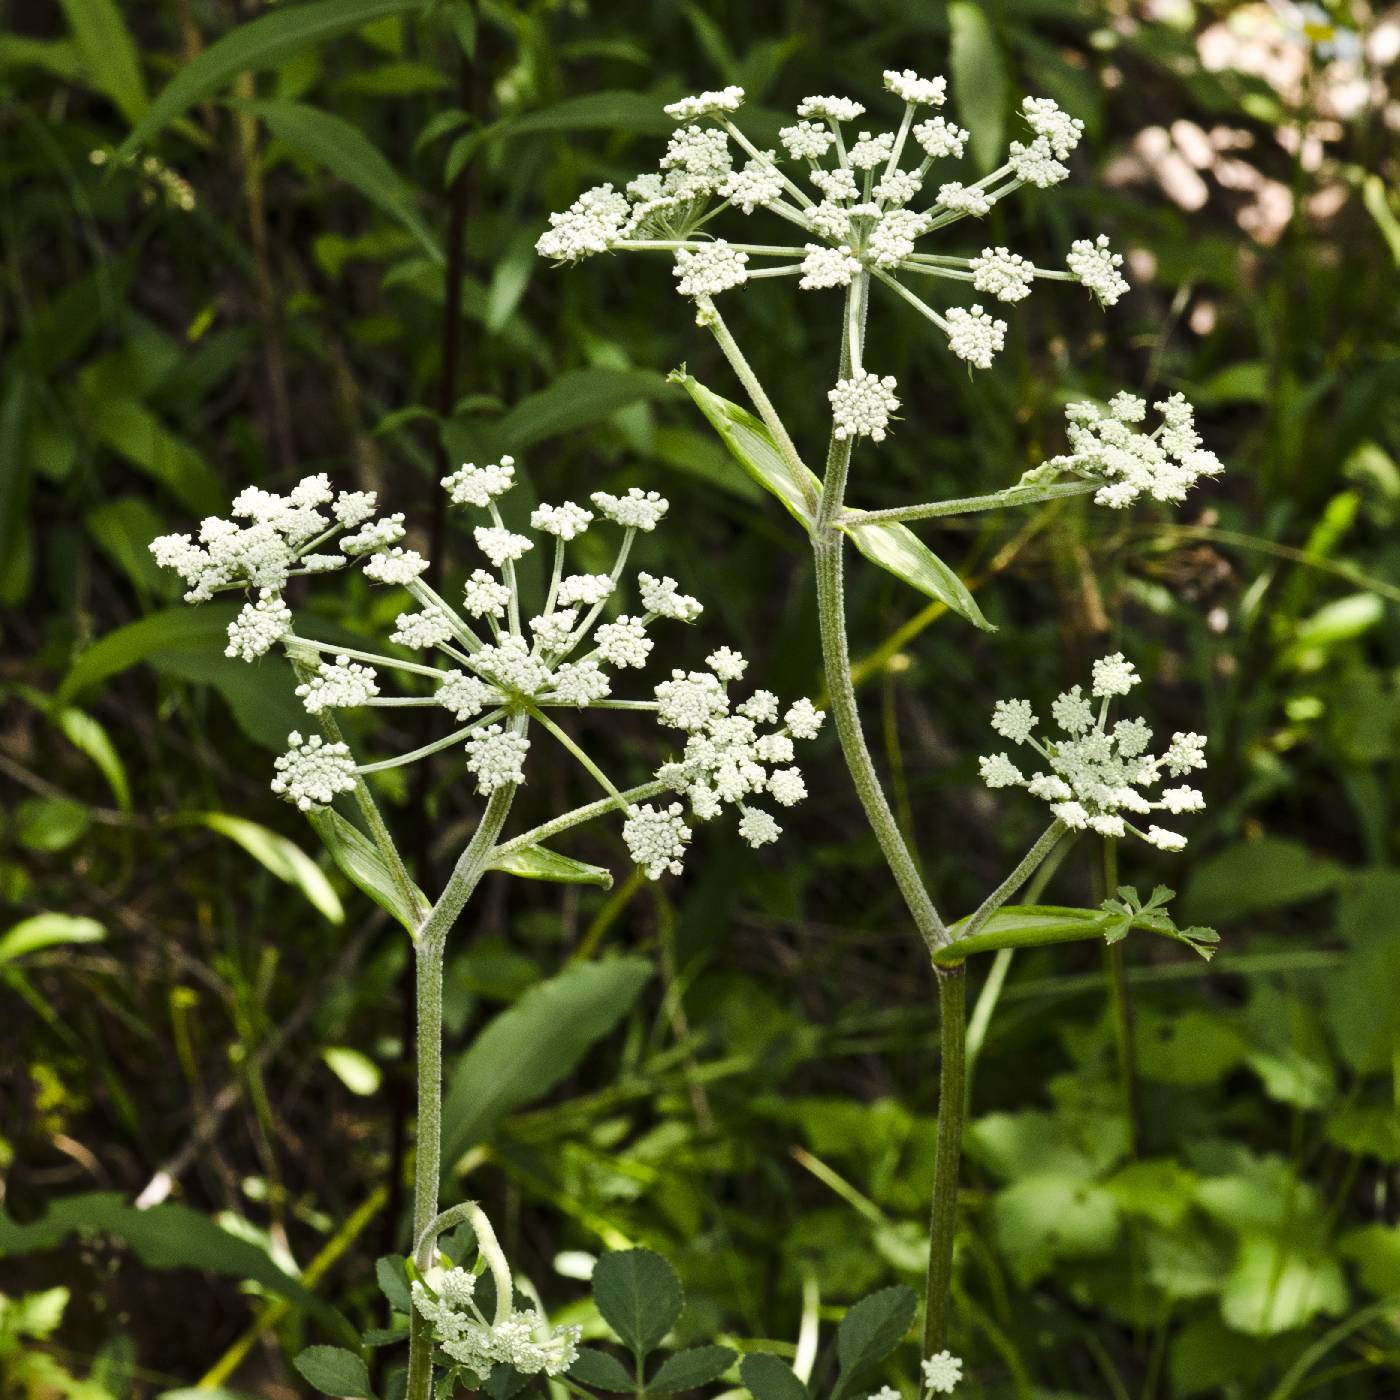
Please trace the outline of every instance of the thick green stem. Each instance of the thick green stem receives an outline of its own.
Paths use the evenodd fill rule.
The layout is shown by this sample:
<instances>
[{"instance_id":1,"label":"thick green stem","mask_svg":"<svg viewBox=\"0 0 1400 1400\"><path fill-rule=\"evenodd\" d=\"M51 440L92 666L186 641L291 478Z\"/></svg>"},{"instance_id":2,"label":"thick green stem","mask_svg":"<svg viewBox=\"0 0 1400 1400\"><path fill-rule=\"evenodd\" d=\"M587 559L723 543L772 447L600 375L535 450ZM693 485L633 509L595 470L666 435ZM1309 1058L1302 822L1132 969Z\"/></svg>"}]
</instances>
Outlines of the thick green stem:
<instances>
[{"instance_id":1,"label":"thick green stem","mask_svg":"<svg viewBox=\"0 0 1400 1400\"><path fill-rule=\"evenodd\" d=\"M965 1048L965 969L961 966L938 972L941 1050L939 1103L935 1155L935 1176L930 1219L930 1239L926 1281L922 1356L931 1355L946 1346L957 1214L958 1181L965 1111L966 1077Z\"/></svg>"},{"instance_id":2,"label":"thick green stem","mask_svg":"<svg viewBox=\"0 0 1400 1400\"><path fill-rule=\"evenodd\" d=\"M1135 1040L1132 1004L1126 976L1123 942L1118 942L1105 948L1105 968L1110 997L1119 1075L1120 1096L1128 1135L1128 1155L1136 1159L1139 1121ZM1117 848L1115 839L1109 838L1104 841L1103 864L1104 898L1112 898L1117 892Z\"/></svg>"},{"instance_id":3,"label":"thick green stem","mask_svg":"<svg viewBox=\"0 0 1400 1400\"><path fill-rule=\"evenodd\" d=\"M489 798L475 833L459 858L443 892L420 928L416 946L417 1054L417 1141L414 1176L413 1237L416 1244L428 1230L438 1212L438 1195L441 1175L442 1093L442 983L444 954L447 936L487 868L490 857L510 809L516 790L513 785L496 789ZM415 1311L411 1319L409 1374L405 1400L430 1400L432 1389L432 1325ZM524 727L522 716L515 721L517 730Z\"/></svg>"}]
</instances>

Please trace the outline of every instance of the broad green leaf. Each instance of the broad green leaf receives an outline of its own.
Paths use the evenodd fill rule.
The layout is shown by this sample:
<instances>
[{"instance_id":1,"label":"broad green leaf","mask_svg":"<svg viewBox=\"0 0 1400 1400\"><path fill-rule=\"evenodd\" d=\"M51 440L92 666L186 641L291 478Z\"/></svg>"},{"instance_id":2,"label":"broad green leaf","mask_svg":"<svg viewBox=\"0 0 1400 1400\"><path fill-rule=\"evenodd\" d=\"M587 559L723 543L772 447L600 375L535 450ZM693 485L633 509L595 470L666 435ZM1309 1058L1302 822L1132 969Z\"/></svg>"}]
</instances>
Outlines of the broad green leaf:
<instances>
[{"instance_id":1,"label":"broad green leaf","mask_svg":"<svg viewBox=\"0 0 1400 1400\"><path fill-rule=\"evenodd\" d=\"M405 1270L405 1260L403 1256L385 1255L376 1260L376 1279L381 1291L395 1310L407 1314L412 1312L411 1293Z\"/></svg>"},{"instance_id":2,"label":"broad green leaf","mask_svg":"<svg viewBox=\"0 0 1400 1400\"><path fill-rule=\"evenodd\" d=\"M279 879L299 889L309 902L333 924L342 924L345 916L341 901L319 866L295 843L275 832L249 820L220 812L197 814L192 820L233 841Z\"/></svg>"},{"instance_id":3,"label":"broad green leaf","mask_svg":"<svg viewBox=\"0 0 1400 1400\"><path fill-rule=\"evenodd\" d=\"M820 491L820 481L805 467L800 474L782 455L767 428L759 418L740 406L714 393L682 369L671 374L671 380L682 385L733 456L748 475L761 487L777 497L793 517L810 533L814 511Z\"/></svg>"},{"instance_id":4,"label":"broad green leaf","mask_svg":"<svg viewBox=\"0 0 1400 1400\"><path fill-rule=\"evenodd\" d=\"M360 192L383 212L403 225L437 263L445 260L436 238L417 210L413 189L401 178L386 158L357 128L340 117L305 104L281 101L259 101L238 104L259 117L278 138Z\"/></svg>"},{"instance_id":5,"label":"broad green leaf","mask_svg":"<svg viewBox=\"0 0 1400 1400\"><path fill-rule=\"evenodd\" d=\"M1215 923L1264 910L1278 908L1312 899L1337 889L1348 876L1345 868L1332 859L1316 856L1298 843L1278 838L1266 838L1256 842L1234 846L1198 865L1190 882L1184 902L1191 919Z\"/></svg>"},{"instance_id":6,"label":"broad green leaf","mask_svg":"<svg viewBox=\"0 0 1400 1400\"><path fill-rule=\"evenodd\" d=\"M1114 1197L1101 1186L1075 1178L1048 1173L1023 1178L999 1192L992 1203L997 1237L1012 1261L1015 1273L1025 1283L1046 1272L1057 1259L1090 1257L1109 1253L1118 1236L1120 1211Z\"/></svg>"},{"instance_id":7,"label":"broad green leaf","mask_svg":"<svg viewBox=\"0 0 1400 1400\"><path fill-rule=\"evenodd\" d=\"M1174 1230L1181 1224L1192 1205L1199 1178L1173 1160L1163 1158L1130 1163L1105 1182L1104 1186L1125 1214L1144 1217L1167 1230Z\"/></svg>"},{"instance_id":8,"label":"broad green leaf","mask_svg":"<svg viewBox=\"0 0 1400 1400\"><path fill-rule=\"evenodd\" d=\"M740 1368L741 1380L756 1400L809 1400L807 1387L781 1358L767 1353L751 1353L743 1357Z\"/></svg>"},{"instance_id":9,"label":"broad green leaf","mask_svg":"<svg viewBox=\"0 0 1400 1400\"><path fill-rule=\"evenodd\" d=\"M570 1377L585 1386L612 1392L633 1393L637 1390L635 1379L613 1355L591 1348L582 1348L568 1373Z\"/></svg>"},{"instance_id":10,"label":"broad green leaf","mask_svg":"<svg viewBox=\"0 0 1400 1400\"><path fill-rule=\"evenodd\" d=\"M870 1371L893 1352L911 1327L917 1307L917 1298L912 1289L901 1284L871 1294L851 1307L838 1326L837 1347L840 1375L833 1393L833 1400L840 1400L868 1376Z\"/></svg>"},{"instance_id":11,"label":"broad green leaf","mask_svg":"<svg viewBox=\"0 0 1400 1400\"><path fill-rule=\"evenodd\" d=\"M754 481L778 498L793 517L810 533L821 484L808 468L788 462L763 422L745 409L713 393L685 371L675 371L670 379L683 386L737 461ZM984 630L994 630L959 577L903 524L869 524L842 526L852 543L866 558Z\"/></svg>"},{"instance_id":12,"label":"broad green leaf","mask_svg":"<svg viewBox=\"0 0 1400 1400\"><path fill-rule=\"evenodd\" d=\"M149 541L165 532L165 522L160 513L144 498L133 496L121 496L106 501L87 513L84 518L90 535L101 550L137 586L159 596L176 594L180 587L179 579L173 572L160 567L149 552Z\"/></svg>"},{"instance_id":13,"label":"broad green leaf","mask_svg":"<svg viewBox=\"0 0 1400 1400\"><path fill-rule=\"evenodd\" d=\"M96 942L105 938L105 926L92 918L68 915L56 912L47 912L28 917L12 927L0 938L0 966L12 962L23 956L50 947L68 944Z\"/></svg>"},{"instance_id":14,"label":"broad green leaf","mask_svg":"<svg viewBox=\"0 0 1400 1400\"><path fill-rule=\"evenodd\" d=\"M1303 1252L1269 1235L1253 1234L1240 1238L1238 1255L1221 1295L1221 1316L1233 1329L1251 1336L1272 1336L1304 1326L1319 1314L1336 1315L1346 1310L1348 1293L1339 1264L1326 1254Z\"/></svg>"},{"instance_id":15,"label":"broad green leaf","mask_svg":"<svg viewBox=\"0 0 1400 1400\"><path fill-rule=\"evenodd\" d=\"M703 1345L677 1352L665 1358L655 1375L647 1382L647 1390L652 1393L671 1393L700 1387L718 1379L735 1361L737 1353L727 1347L719 1345Z\"/></svg>"},{"instance_id":16,"label":"broad green leaf","mask_svg":"<svg viewBox=\"0 0 1400 1400\"><path fill-rule=\"evenodd\" d=\"M946 605L951 610L983 631L995 631L957 573L940 559L904 524L845 525L844 531L864 556L927 596Z\"/></svg>"},{"instance_id":17,"label":"broad green leaf","mask_svg":"<svg viewBox=\"0 0 1400 1400\"><path fill-rule=\"evenodd\" d=\"M520 449L607 418L620 409L644 399L654 398L666 393L666 381L654 372L593 367L568 371L556 378L548 387L520 401L493 429L507 449Z\"/></svg>"},{"instance_id":18,"label":"broad green leaf","mask_svg":"<svg viewBox=\"0 0 1400 1400\"><path fill-rule=\"evenodd\" d=\"M498 135L511 136L540 132L572 132L585 130L626 131L655 136L670 135L676 123L664 113L662 99L638 92L605 90L584 94L538 110L520 115L500 124Z\"/></svg>"},{"instance_id":19,"label":"broad green leaf","mask_svg":"<svg viewBox=\"0 0 1400 1400\"><path fill-rule=\"evenodd\" d=\"M321 1393L337 1397L350 1397L354 1400L373 1396L367 1367L359 1355L346 1349L329 1346L313 1346L300 1352L294 1359L294 1366L306 1380Z\"/></svg>"},{"instance_id":20,"label":"broad green leaf","mask_svg":"<svg viewBox=\"0 0 1400 1400\"><path fill-rule=\"evenodd\" d=\"M947 9L950 28L948 60L954 98L962 125L971 132L971 149L976 164L984 173L993 169L1001 158L1004 144L1008 84L1004 60L988 9L969 0L952 0Z\"/></svg>"},{"instance_id":21,"label":"broad green leaf","mask_svg":"<svg viewBox=\"0 0 1400 1400\"><path fill-rule=\"evenodd\" d=\"M1361 1286L1376 1297L1388 1297L1400 1292L1400 1227L1373 1223L1350 1231L1338 1241L1338 1252L1356 1265Z\"/></svg>"},{"instance_id":22,"label":"broad green leaf","mask_svg":"<svg viewBox=\"0 0 1400 1400\"><path fill-rule=\"evenodd\" d=\"M275 68L303 50L349 33L375 20L420 9L422 0L313 0L307 3L286 6L254 19L229 32L178 71L170 83L160 91L117 153L119 159L129 155L192 106L216 94L238 73Z\"/></svg>"},{"instance_id":23,"label":"broad green leaf","mask_svg":"<svg viewBox=\"0 0 1400 1400\"><path fill-rule=\"evenodd\" d=\"M1244 1062L1249 1046L1237 1023L1237 1014L1194 1009L1173 1016L1151 1007L1142 1007L1137 1014L1136 1041L1139 1069L1143 1076L1157 1082L1180 1085L1205 1085L1219 1082L1229 1071Z\"/></svg>"},{"instance_id":24,"label":"broad green leaf","mask_svg":"<svg viewBox=\"0 0 1400 1400\"><path fill-rule=\"evenodd\" d=\"M32 850L50 854L65 850L83 837L90 827L91 819L87 806L65 797L35 797L22 800L15 808L14 830L21 843Z\"/></svg>"},{"instance_id":25,"label":"broad green leaf","mask_svg":"<svg viewBox=\"0 0 1400 1400\"><path fill-rule=\"evenodd\" d=\"M524 878L552 882L594 885L608 890L613 884L613 874L604 868L584 863L562 855L537 844L494 854L487 868Z\"/></svg>"},{"instance_id":26,"label":"broad green leaf","mask_svg":"<svg viewBox=\"0 0 1400 1400\"><path fill-rule=\"evenodd\" d=\"M58 688L55 698L62 703L117 673L159 654L195 649L206 650L212 638L223 636L238 610L237 604L215 603L196 608L178 607L154 614L106 634L81 653Z\"/></svg>"},{"instance_id":27,"label":"broad green leaf","mask_svg":"<svg viewBox=\"0 0 1400 1400\"><path fill-rule=\"evenodd\" d=\"M443 1164L448 1171L468 1148L487 1137L506 1114L546 1094L575 1067L589 1047L609 1033L632 1006L652 971L651 962L637 958L617 958L605 962L577 964L526 991L517 1003L488 1024L450 1074L444 1104Z\"/></svg>"},{"instance_id":28,"label":"broad green leaf","mask_svg":"<svg viewBox=\"0 0 1400 1400\"><path fill-rule=\"evenodd\" d=\"M639 1249L606 1253L599 1258L592 1276L592 1293L599 1311L625 1346L639 1359L652 1351L675 1324L683 1311L684 1295L680 1281L671 1265L659 1255L649 1250Z\"/></svg>"},{"instance_id":29,"label":"broad green leaf","mask_svg":"<svg viewBox=\"0 0 1400 1400\"><path fill-rule=\"evenodd\" d=\"M70 30L87 72L97 87L108 96L131 123L139 121L149 104L137 47L115 0L61 0Z\"/></svg>"},{"instance_id":30,"label":"broad green leaf","mask_svg":"<svg viewBox=\"0 0 1400 1400\"><path fill-rule=\"evenodd\" d=\"M1357 1105L1344 1109L1327 1123L1326 1137L1347 1152L1376 1158L1390 1165L1400 1164L1400 1113L1394 1106L1376 1105Z\"/></svg>"},{"instance_id":31,"label":"broad green leaf","mask_svg":"<svg viewBox=\"0 0 1400 1400\"><path fill-rule=\"evenodd\" d=\"M312 1314L348 1340L356 1335L344 1317L310 1292L303 1284L282 1270L261 1246L225 1230L201 1213L183 1205L167 1203L144 1209L133 1207L114 1191L70 1195L52 1201L46 1214L31 1223L19 1224L0 1213L0 1258L56 1248L74 1233L104 1232L124 1240L149 1268L206 1270L239 1280L250 1280Z\"/></svg>"},{"instance_id":32,"label":"broad green leaf","mask_svg":"<svg viewBox=\"0 0 1400 1400\"><path fill-rule=\"evenodd\" d=\"M388 912L411 934L415 935L431 906L426 896L415 886L413 892L417 908L407 905L394 874L370 839L333 809L307 811L306 816L326 847L338 868L361 890Z\"/></svg>"},{"instance_id":33,"label":"broad green leaf","mask_svg":"<svg viewBox=\"0 0 1400 1400\"><path fill-rule=\"evenodd\" d=\"M339 1046L329 1046L320 1050L321 1057L328 1067L352 1093L361 1096L370 1096L377 1092L383 1076L378 1065L362 1052L351 1047Z\"/></svg>"}]
</instances>

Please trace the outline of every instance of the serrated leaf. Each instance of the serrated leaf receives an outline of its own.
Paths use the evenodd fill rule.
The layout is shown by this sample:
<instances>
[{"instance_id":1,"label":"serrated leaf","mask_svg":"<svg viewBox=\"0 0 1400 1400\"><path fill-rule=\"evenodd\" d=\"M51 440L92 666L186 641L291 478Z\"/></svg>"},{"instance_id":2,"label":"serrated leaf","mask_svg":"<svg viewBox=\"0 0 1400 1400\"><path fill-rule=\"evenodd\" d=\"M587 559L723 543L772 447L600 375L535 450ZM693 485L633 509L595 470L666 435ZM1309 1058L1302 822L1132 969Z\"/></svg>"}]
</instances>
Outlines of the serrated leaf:
<instances>
[{"instance_id":1,"label":"serrated leaf","mask_svg":"<svg viewBox=\"0 0 1400 1400\"><path fill-rule=\"evenodd\" d=\"M562 855L539 845L531 845L494 854L487 868L527 879L551 882L593 885L605 889L610 889L613 883L613 874L604 868L584 863Z\"/></svg>"},{"instance_id":2,"label":"serrated leaf","mask_svg":"<svg viewBox=\"0 0 1400 1400\"><path fill-rule=\"evenodd\" d=\"M276 68L303 50L351 32L375 20L420 9L422 0L314 0L266 13L232 30L178 70L171 82L158 93L139 122L116 153L116 160L124 159L190 107L216 94L238 73Z\"/></svg>"},{"instance_id":3,"label":"serrated leaf","mask_svg":"<svg viewBox=\"0 0 1400 1400\"><path fill-rule=\"evenodd\" d=\"M417 906L407 904L393 873L371 840L331 808L306 812L306 816L326 847L337 867L360 889L394 917L406 930L415 935L431 906L426 896L415 885L412 892Z\"/></svg>"},{"instance_id":4,"label":"serrated leaf","mask_svg":"<svg viewBox=\"0 0 1400 1400\"><path fill-rule=\"evenodd\" d=\"M659 1255L649 1250L638 1248L604 1254L598 1261L592 1276L592 1293L599 1311L620 1339L639 1359L655 1348L680 1317L684 1304L684 1296L680 1280L669 1263Z\"/></svg>"},{"instance_id":5,"label":"serrated leaf","mask_svg":"<svg viewBox=\"0 0 1400 1400\"><path fill-rule=\"evenodd\" d=\"M328 1346L315 1346L303 1350L294 1359L295 1368L317 1390L327 1395L362 1400L373 1395L367 1367L358 1355L343 1348Z\"/></svg>"},{"instance_id":6,"label":"serrated leaf","mask_svg":"<svg viewBox=\"0 0 1400 1400\"><path fill-rule=\"evenodd\" d=\"M647 1383L647 1391L654 1393L672 1393L699 1387L718 1379L733 1363L737 1355L731 1348L718 1345L704 1345L673 1353L664 1360L654 1376Z\"/></svg>"},{"instance_id":7,"label":"serrated leaf","mask_svg":"<svg viewBox=\"0 0 1400 1400\"><path fill-rule=\"evenodd\" d=\"M568 1373L570 1378L586 1386L613 1392L634 1393L637 1388L635 1380L615 1357L600 1350L582 1347Z\"/></svg>"},{"instance_id":8,"label":"serrated leaf","mask_svg":"<svg viewBox=\"0 0 1400 1400\"><path fill-rule=\"evenodd\" d=\"M401 1256L387 1255L376 1260L375 1270L376 1280L381 1291L394 1309L405 1314L411 1314L412 1308L410 1288L404 1270L404 1260Z\"/></svg>"},{"instance_id":9,"label":"serrated leaf","mask_svg":"<svg viewBox=\"0 0 1400 1400\"><path fill-rule=\"evenodd\" d=\"M279 879L299 889L309 902L333 924L343 924L345 916L341 901L318 865L296 844L280 834L249 820L219 811L195 815L191 820L233 841Z\"/></svg>"},{"instance_id":10,"label":"serrated leaf","mask_svg":"<svg viewBox=\"0 0 1400 1400\"><path fill-rule=\"evenodd\" d=\"M282 141L364 195L383 212L403 225L437 263L446 261L436 238L417 210L413 191L379 150L355 126L336 115L305 104L288 101L257 101L238 103L239 108L253 113Z\"/></svg>"},{"instance_id":11,"label":"serrated leaf","mask_svg":"<svg viewBox=\"0 0 1400 1400\"><path fill-rule=\"evenodd\" d=\"M752 1353L743 1358L740 1369L741 1379L755 1400L807 1400L809 1390L781 1358L768 1353Z\"/></svg>"},{"instance_id":12,"label":"serrated leaf","mask_svg":"<svg viewBox=\"0 0 1400 1400\"><path fill-rule=\"evenodd\" d=\"M899 1345L912 1324L917 1306L917 1297L911 1289L901 1284L876 1292L856 1303L845 1315L838 1327L837 1346L840 1374L831 1400L839 1400L848 1393Z\"/></svg>"}]
</instances>

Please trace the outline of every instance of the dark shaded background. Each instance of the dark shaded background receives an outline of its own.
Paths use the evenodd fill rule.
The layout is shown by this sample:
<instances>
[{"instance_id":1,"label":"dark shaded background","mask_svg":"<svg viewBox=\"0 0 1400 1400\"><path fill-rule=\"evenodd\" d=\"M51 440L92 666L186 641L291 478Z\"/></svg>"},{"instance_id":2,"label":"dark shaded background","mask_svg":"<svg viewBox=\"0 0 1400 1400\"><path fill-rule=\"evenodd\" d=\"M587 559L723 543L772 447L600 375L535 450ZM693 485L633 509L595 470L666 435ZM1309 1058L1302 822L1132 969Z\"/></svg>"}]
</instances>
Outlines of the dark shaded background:
<instances>
[{"instance_id":1,"label":"dark shaded background","mask_svg":"<svg viewBox=\"0 0 1400 1400\"><path fill-rule=\"evenodd\" d=\"M1224 951L1209 969L1171 945L1128 945L1137 1030L1138 1160L1129 1161L1099 950L1088 944L1015 958L977 1065L958 1277L958 1337L974 1396L1390 1396L1400 1392L1395 1309L1374 1304L1399 1292L1400 875L1395 874L1400 474L1396 71L1400 13L1355 5L932 3L438 5L384 19L220 86L127 166L110 158L154 92L259 4L10 3L0 42L0 685L0 884L9 926L51 912L43 949L0 940L3 984L0 1393L148 1397L213 1374L237 1396L300 1394L287 1357L330 1334L305 1303L260 1300L229 1230L365 1326L386 1321L372 1261L401 1244L410 1094L403 933L333 871L327 891L287 865L286 840L324 862L309 827L267 792L271 761L297 711L280 662L226 662L218 609L188 610L145 553L147 539L220 509L248 482L281 489L309 471L380 491L452 579L468 554L434 484L444 467L506 446L545 500L641 481L672 498L673 520L642 552L709 603L698 633L675 639L674 665L727 641L755 657L754 679L791 693L820 687L807 555L784 513L741 475L664 372L681 363L723 395L741 397L661 262L608 258L556 272L531 252L545 217L588 185L655 166L674 96L735 80L751 93L743 124L764 142L806 92L849 92L883 115L882 67L951 71L954 111L1008 130L1022 93L1050 94L1088 124L1071 183L998 206L985 236L1053 265L1072 238L1106 232L1128 252L1135 292L1105 315L1078 288L1049 286L1016 311L998 367L972 379L912 314L880 308L871 340L906 400L899 431L858 458L852 497L864 506L996 489L1062 446L1062 404L1083 395L1186 390L1229 473L1177 511L1100 512L1082 501L919 531L977 587L998 634L977 634L879 571L856 565L848 604L868 726L942 908L968 910L1037 832L1035 803L982 790L974 772L996 697L1048 698L1118 646L1139 662L1153 722L1210 734L1209 803L1184 858L1125 848L1122 878L1179 889L1178 914L1220 928ZM931 980L827 734L807 767L812 797L763 853L707 828L683 880L603 891L492 879L450 958L448 1074L504 1097L462 1166L551 1308L583 1296L575 1253L643 1242L671 1258L690 1290L685 1338L795 1338L804 1300L830 1318L871 1286L920 1278L936 1066ZM763 283L736 295L726 314L810 458L820 455L838 329L828 300ZM397 220L239 100L302 102L341 117L387 158ZM478 806L447 762L382 794L429 887L440 881ZM596 1025L504 1024L500 1064L461 1063L474 1034L540 982L596 962L610 979ZM382 637L401 601L351 580L306 600L327 628ZM644 728L583 726L614 772L645 773L658 756ZM584 775L558 764L531 773L522 821L586 798ZM1050 888L1066 904L1103 897L1087 845ZM570 852L624 870L616 829L597 825ZM78 1234L15 1230L66 1201ZM220 1262L175 1204L222 1223ZM549 1076L509 1072L544 1030ZM1326 1337L1299 1388L1272 1390L1297 1357ZM165 1200L134 1223L119 1202Z\"/></svg>"}]
</instances>

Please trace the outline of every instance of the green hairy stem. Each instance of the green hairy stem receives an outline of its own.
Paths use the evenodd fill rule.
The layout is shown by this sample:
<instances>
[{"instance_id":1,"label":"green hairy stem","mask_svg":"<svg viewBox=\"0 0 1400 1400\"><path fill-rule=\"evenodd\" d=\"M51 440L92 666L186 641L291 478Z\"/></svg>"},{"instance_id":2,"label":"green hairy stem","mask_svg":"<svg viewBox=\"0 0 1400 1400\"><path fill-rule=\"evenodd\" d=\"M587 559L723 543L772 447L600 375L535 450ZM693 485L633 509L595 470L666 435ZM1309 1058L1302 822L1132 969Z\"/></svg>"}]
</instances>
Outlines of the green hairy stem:
<instances>
[{"instance_id":1,"label":"green hairy stem","mask_svg":"<svg viewBox=\"0 0 1400 1400\"><path fill-rule=\"evenodd\" d=\"M414 1177L413 1234L415 1245L428 1233L438 1213L438 1196L441 1173L442 1097L442 983L444 954L448 934L485 872L515 796L514 785L497 788L488 800L477 829L462 852L440 898L420 928L416 944L417 1054L417 1141ZM432 1393L432 1324L415 1311L410 1319L410 1356L406 1400L428 1400ZM519 729L524 725L523 717L514 721Z\"/></svg>"},{"instance_id":2,"label":"green hairy stem","mask_svg":"<svg viewBox=\"0 0 1400 1400\"><path fill-rule=\"evenodd\" d=\"M961 965L938 977L940 1012L940 1088L935 1150L935 1176L930 1215L930 1243L926 1277L922 1354L925 1358L946 1346L957 1215L957 1190L966 1105L966 1028L965 1021L966 977Z\"/></svg>"}]
</instances>

